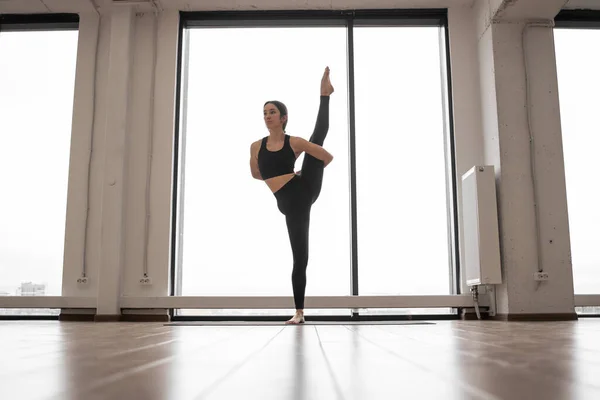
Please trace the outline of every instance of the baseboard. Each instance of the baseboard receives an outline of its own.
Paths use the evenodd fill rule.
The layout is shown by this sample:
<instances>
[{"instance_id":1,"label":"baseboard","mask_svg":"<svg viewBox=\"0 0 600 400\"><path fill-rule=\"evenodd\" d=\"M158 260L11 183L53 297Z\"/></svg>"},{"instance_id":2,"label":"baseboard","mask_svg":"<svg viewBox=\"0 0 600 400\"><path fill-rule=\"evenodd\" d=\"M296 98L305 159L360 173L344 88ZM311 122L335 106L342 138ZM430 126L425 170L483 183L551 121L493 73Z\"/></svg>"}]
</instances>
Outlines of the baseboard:
<instances>
[{"instance_id":1,"label":"baseboard","mask_svg":"<svg viewBox=\"0 0 600 400\"><path fill-rule=\"evenodd\" d=\"M58 317L59 322L60 321L85 322L94 321L95 317L95 314L69 314L61 313Z\"/></svg>"},{"instance_id":2,"label":"baseboard","mask_svg":"<svg viewBox=\"0 0 600 400\"><path fill-rule=\"evenodd\" d=\"M59 321L74 322L91 322L89 321L98 322L170 322L170 315L147 315L143 314L111 315L78 314L60 314L58 318Z\"/></svg>"},{"instance_id":3,"label":"baseboard","mask_svg":"<svg viewBox=\"0 0 600 400\"><path fill-rule=\"evenodd\" d=\"M488 319L499 321L526 321L530 322L553 321L573 321L578 320L578 315L575 313L560 313L524 314L510 313L508 314L498 314Z\"/></svg>"},{"instance_id":4,"label":"baseboard","mask_svg":"<svg viewBox=\"0 0 600 400\"><path fill-rule=\"evenodd\" d=\"M119 314L115 315L108 315L110 314L103 315L105 314L101 315L96 314L94 317L94 321L97 322L118 322L122 321L122 315Z\"/></svg>"},{"instance_id":5,"label":"baseboard","mask_svg":"<svg viewBox=\"0 0 600 400\"><path fill-rule=\"evenodd\" d=\"M121 320L129 322L170 322L170 317L168 309L133 309L121 308L122 316Z\"/></svg>"},{"instance_id":6,"label":"baseboard","mask_svg":"<svg viewBox=\"0 0 600 400\"><path fill-rule=\"evenodd\" d=\"M170 315L158 314L123 314L119 320L129 322L170 322Z\"/></svg>"},{"instance_id":7,"label":"baseboard","mask_svg":"<svg viewBox=\"0 0 600 400\"><path fill-rule=\"evenodd\" d=\"M468 308L461 308L459 316L460 320L478 320L477 314L476 313L475 308L470 308L466 307ZM487 310L487 306L484 310L480 310L480 315L482 320L486 320L490 318L488 308Z\"/></svg>"},{"instance_id":8,"label":"baseboard","mask_svg":"<svg viewBox=\"0 0 600 400\"><path fill-rule=\"evenodd\" d=\"M479 320L476 313L465 313L460 315L460 320ZM486 320L490 319L489 314L486 312L482 312L481 314L480 312L481 320Z\"/></svg>"}]
</instances>

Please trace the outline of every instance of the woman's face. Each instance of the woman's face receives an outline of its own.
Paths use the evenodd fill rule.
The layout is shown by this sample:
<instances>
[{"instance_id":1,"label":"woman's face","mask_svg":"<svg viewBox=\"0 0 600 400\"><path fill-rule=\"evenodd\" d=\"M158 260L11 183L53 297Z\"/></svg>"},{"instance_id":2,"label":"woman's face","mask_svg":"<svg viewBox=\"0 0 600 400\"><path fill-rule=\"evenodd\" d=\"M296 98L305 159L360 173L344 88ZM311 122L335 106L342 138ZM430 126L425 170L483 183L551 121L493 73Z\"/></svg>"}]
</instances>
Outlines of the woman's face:
<instances>
[{"instance_id":1,"label":"woman's face","mask_svg":"<svg viewBox=\"0 0 600 400\"><path fill-rule=\"evenodd\" d=\"M282 128L287 116L285 116L282 118L278 109L274 104L269 103L265 105L263 112L264 120L266 125L268 129L277 129Z\"/></svg>"}]
</instances>

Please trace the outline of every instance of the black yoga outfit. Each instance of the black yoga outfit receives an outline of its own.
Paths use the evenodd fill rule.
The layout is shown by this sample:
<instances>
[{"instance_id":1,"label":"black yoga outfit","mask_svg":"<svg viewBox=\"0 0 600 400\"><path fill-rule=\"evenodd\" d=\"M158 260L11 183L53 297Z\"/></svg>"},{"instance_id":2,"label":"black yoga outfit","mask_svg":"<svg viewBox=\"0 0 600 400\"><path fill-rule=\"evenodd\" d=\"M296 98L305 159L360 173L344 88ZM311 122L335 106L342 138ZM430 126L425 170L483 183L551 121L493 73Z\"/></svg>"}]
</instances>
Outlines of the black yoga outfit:
<instances>
[{"instance_id":1,"label":"black yoga outfit","mask_svg":"<svg viewBox=\"0 0 600 400\"><path fill-rule=\"evenodd\" d=\"M321 191L324 169L324 162L306 153L305 154L300 175L296 175L280 189L274 193L279 211L286 217L286 222L292 250L293 258L292 284L296 309L303 309L306 283L306 274L309 252L309 234L310 212ZM283 148L274 152L267 150L266 145L267 137L263 138L258 157L259 170L263 179L294 172L295 155L289 143L290 138L286 133ZM321 96L319 110L314 131L309 141L322 147L329 128L329 96Z\"/></svg>"}]
</instances>

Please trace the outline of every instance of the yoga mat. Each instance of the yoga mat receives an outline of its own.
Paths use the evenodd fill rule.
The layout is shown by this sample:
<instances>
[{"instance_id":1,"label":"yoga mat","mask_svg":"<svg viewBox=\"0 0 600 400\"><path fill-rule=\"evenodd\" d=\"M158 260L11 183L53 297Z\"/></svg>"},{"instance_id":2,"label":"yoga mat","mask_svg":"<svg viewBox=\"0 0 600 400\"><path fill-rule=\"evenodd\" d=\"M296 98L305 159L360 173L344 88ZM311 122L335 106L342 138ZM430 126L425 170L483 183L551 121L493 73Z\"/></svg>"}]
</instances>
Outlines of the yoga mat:
<instances>
[{"instance_id":1,"label":"yoga mat","mask_svg":"<svg viewBox=\"0 0 600 400\"><path fill-rule=\"evenodd\" d=\"M177 321L179 322L166 323L165 326L279 326L284 325L285 321ZM417 321L306 321L303 325L436 325L433 322Z\"/></svg>"}]
</instances>

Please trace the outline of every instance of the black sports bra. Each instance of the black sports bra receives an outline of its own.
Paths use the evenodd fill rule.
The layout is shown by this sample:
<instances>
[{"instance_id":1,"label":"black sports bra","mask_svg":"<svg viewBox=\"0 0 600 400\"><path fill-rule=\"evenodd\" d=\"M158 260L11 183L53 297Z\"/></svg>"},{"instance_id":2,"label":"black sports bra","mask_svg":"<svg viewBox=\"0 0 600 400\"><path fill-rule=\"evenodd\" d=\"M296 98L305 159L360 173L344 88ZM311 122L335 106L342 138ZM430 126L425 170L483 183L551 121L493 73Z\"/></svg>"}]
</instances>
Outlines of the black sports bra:
<instances>
[{"instance_id":1,"label":"black sports bra","mask_svg":"<svg viewBox=\"0 0 600 400\"><path fill-rule=\"evenodd\" d=\"M295 154L290 144L290 139L289 135L285 134L284 143L283 147L278 151L269 151L266 146L268 137L264 137L262 140L261 147L258 154L258 164L260 173L263 180L282 175L293 173L296 159Z\"/></svg>"}]
</instances>

